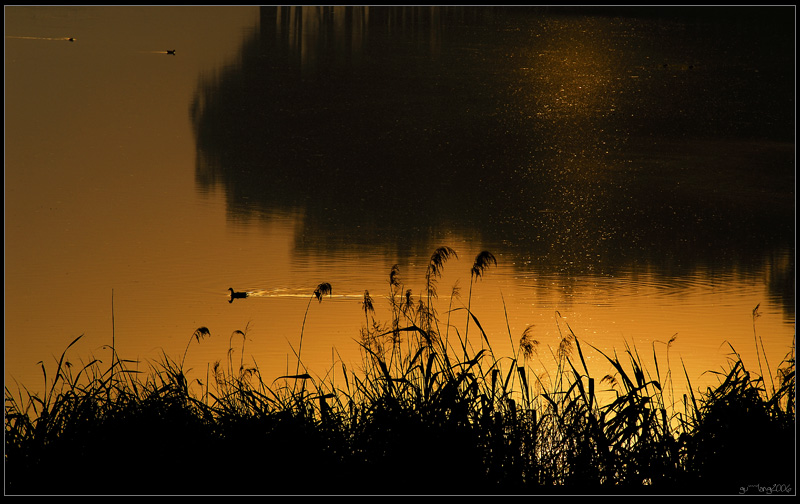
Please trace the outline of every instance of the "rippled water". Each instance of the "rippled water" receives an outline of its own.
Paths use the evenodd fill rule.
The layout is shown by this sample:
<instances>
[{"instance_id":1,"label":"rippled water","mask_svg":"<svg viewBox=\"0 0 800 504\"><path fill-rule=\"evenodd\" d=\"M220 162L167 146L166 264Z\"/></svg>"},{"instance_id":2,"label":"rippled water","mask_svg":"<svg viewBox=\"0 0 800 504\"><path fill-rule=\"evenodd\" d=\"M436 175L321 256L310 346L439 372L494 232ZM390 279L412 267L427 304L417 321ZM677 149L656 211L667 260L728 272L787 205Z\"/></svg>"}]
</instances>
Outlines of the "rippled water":
<instances>
[{"instance_id":1,"label":"rippled water","mask_svg":"<svg viewBox=\"0 0 800 504\"><path fill-rule=\"evenodd\" d=\"M626 341L663 366L668 340L674 373L683 361L692 380L724 365L729 342L756 368L753 309L759 306L755 327L774 369L794 339L794 240L793 33L768 14L761 21L581 15L538 9L344 9L6 7L6 382L13 378L36 390L41 382L40 360L50 363L77 335L85 335L71 351L72 360L108 356L112 335L123 358L157 360L161 351L180 359L196 327L207 326L213 337L191 345L186 359L201 378L213 361L240 358L241 343L230 335L246 329L245 353L270 377L293 367L302 328L304 363L322 376L334 362L357 363L364 290L376 298L377 318L388 321L389 271L397 263L405 287L420 295L430 254L440 245L451 246L459 256L446 264L439 286L439 314L467 303L472 261L481 250L490 250L498 260L474 286L470 303L498 355L510 354L525 327L533 323L544 365L568 325L580 339L606 352L624 351ZM333 296L308 304L319 282L332 283ZM252 294L229 304L228 287ZM602 374L609 371L597 353L588 357ZM450 316L463 328L462 308Z\"/></svg>"}]
</instances>

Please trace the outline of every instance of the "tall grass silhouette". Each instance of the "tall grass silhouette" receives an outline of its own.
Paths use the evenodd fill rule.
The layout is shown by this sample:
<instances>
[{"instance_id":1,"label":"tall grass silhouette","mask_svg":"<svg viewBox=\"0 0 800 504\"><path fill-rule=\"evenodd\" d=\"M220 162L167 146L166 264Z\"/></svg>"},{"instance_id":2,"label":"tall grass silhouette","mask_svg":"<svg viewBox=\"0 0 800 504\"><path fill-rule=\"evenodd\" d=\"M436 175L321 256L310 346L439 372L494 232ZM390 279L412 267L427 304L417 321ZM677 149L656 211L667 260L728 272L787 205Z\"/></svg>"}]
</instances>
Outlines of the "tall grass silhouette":
<instances>
[{"instance_id":1,"label":"tall grass silhouette","mask_svg":"<svg viewBox=\"0 0 800 504\"><path fill-rule=\"evenodd\" d=\"M320 304L325 295L331 295L332 291L332 287L330 283L325 282L318 284L308 302L301 327L301 332L297 354L297 365L296 372L299 372L299 368L301 361L301 355L304 331L308 313L311 303L315 298Z\"/></svg>"},{"instance_id":2,"label":"tall grass silhouette","mask_svg":"<svg viewBox=\"0 0 800 504\"><path fill-rule=\"evenodd\" d=\"M41 364L47 391L41 396L23 389L15 395L6 386L6 494L609 494L737 494L754 482L792 494L794 477L795 369L794 344L776 372L776 386L766 390L763 377L748 371L732 346L727 368L717 372L719 384L704 391L690 389L676 402L674 390L665 395L665 383L672 385L668 341L666 369L659 363L653 343L654 373L646 368L637 349L626 344L621 353L607 354L577 336L559 313L553 314L559 335L554 349L542 344L533 325L515 335L506 323L510 354L496 355L478 318L454 296L449 297L445 318L436 310L436 283L448 258L457 258L453 249L441 248L434 253L425 274L425 291L416 299L403 284L396 264L389 273L389 322L381 321L376 301L366 290L360 304L366 318L359 337L353 337L361 352L360 367L352 368L340 358L320 376L301 366L302 327L295 375L275 378L244 358L249 328L231 333L226 361L210 364L203 377L184 366L188 349L212 335L201 326L191 336L180 362L166 356L141 373L136 362L120 359L113 374L96 359L77 367L65 355L80 337L68 344L48 382L47 366ZM449 314L466 308L469 322L480 331L486 347L473 352ZM607 364L612 371L598 379L589 370L587 351ZM318 284L305 309L331 293L330 283ZM496 261L484 254L477 278ZM238 364L231 356L241 351Z\"/></svg>"},{"instance_id":3,"label":"tall grass silhouette","mask_svg":"<svg viewBox=\"0 0 800 504\"><path fill-rule=\"evenodd\" d=\"M470 284L467 309L467 316L465 328L465 340L468 340L468 335L470 318L473 317L471 310L472 290L474 282L480 279L488 267L493 263L496 267L497 262L495 256L490 252L485 250L477 254L470 272Z\"/></svg>"}]
</instances>

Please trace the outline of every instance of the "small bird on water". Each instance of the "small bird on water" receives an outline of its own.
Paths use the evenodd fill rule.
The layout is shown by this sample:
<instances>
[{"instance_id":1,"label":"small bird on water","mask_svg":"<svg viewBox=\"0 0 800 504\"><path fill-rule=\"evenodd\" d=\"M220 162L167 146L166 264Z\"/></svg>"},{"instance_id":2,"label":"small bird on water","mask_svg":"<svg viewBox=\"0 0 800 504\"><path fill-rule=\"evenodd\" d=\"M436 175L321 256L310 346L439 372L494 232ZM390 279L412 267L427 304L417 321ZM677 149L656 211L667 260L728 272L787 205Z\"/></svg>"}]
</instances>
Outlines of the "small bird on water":
<instances>
[{"instance_id":1,"label":"small bird on water","mask_svg":"<svg viewBox=\"0 0 800 504\"><path fill-rule=\"evenodd\" d=\"M168 50L165 52L169 55L175 55L176 51L176 50L172 49L174 50Z\"/></svg>"},{"instance_id":2,"label":"small bird on water","mask_svg":"<svg viewBox=\"0 0 800 504\"><path fill-rule=\"evenodd\" d=\"M247 297L247 292L239 292L235 291L231 288L229 288L230 294L230 298L229 303L232 303L234 299L242 299Z\"/></svg>"}]
</instances>

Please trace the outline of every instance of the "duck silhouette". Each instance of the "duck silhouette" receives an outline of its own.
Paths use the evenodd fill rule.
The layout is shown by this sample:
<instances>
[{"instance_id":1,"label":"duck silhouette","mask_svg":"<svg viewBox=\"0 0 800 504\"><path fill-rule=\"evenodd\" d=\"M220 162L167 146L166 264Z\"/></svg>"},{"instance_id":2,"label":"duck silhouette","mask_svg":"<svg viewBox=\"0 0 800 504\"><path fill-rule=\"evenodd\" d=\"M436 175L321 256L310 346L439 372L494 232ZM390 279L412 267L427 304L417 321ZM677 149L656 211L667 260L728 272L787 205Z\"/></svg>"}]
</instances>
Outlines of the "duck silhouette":
<instances>
[{"instance_id":1,"label":"duck silhouette","mask_svg":"<svg viewBox=\"0 0 800 504\"><path fill-rule=\"evenodd\" d=\"M247 292L239 292L235 291L231 288L229 288L230 294L230 298L229 303L232 303L234 299L238 299L236 298L242 299L247 297Z\"/></svg>"},{"instance_id":2,"label":"duck silhouette","mask_svg":"<svg viewBox=\"0 0 800 504\"><path fill-rule=\"evenodd\" d=\"M176 50L172 49L174 50L168 50L165 52L169 55L174 55L176 54Z\"/></svg>"}]
</instances>

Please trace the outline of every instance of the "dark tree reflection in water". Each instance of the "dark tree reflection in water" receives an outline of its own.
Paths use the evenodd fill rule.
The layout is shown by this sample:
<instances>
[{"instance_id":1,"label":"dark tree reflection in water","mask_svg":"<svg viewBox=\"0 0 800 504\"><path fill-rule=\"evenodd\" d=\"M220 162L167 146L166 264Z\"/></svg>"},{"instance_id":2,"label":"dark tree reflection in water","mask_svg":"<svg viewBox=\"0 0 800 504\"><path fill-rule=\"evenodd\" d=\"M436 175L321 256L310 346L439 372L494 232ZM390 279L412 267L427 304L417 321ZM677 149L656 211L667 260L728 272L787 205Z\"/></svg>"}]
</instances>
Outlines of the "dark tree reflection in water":
<instances>
[{"instance_id":1,"label":"dark tree reflection in water","mask_svg":"<svg viewBox=\"0 0 800 504\"><path fill-rule=\"evenodd\" d=\"M699 264L760 263L776 251L792 249L794 240L793 31L779 10L659 10L456 7L263 7L260 30L244 44L238 63L201 79L191 111L198 145L197 184L202 191L218 185L226 190L231 217L249 220L277 209L293 209L303 216L298 249L360 244L395 246L411 238L458 223L488 240L515 247L540 260L592 269L643 261L675 266L676 276ZM793 263L773 285L785 291Z\"/></svg>"}]
</instances>

